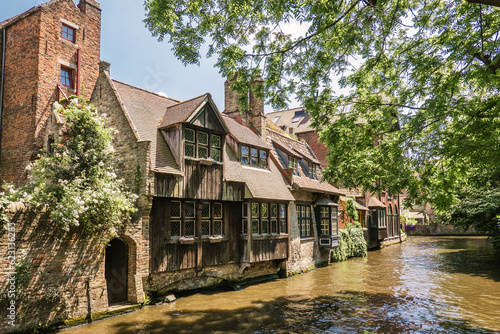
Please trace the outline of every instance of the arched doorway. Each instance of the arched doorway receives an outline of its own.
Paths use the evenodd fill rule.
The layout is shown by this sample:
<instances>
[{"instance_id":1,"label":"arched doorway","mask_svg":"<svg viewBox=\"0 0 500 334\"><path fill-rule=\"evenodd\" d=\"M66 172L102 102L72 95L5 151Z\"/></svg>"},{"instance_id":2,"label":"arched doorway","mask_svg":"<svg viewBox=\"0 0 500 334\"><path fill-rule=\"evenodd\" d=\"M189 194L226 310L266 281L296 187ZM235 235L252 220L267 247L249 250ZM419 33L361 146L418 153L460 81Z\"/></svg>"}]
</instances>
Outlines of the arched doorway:
<instances>
[{"instance_id":1,"label":"arched doorway","mask_svg":"<svg viewBox=\"0 0 500 334\"><path fill-rule=\"evenodd\" d=\"M118 238L115 238L109 242L108 248L106 246L105 265L105 275L107 286L108 300L108 304L127 301L128 264L128 246L124 241Z\"/></svg>"}]
</instances>

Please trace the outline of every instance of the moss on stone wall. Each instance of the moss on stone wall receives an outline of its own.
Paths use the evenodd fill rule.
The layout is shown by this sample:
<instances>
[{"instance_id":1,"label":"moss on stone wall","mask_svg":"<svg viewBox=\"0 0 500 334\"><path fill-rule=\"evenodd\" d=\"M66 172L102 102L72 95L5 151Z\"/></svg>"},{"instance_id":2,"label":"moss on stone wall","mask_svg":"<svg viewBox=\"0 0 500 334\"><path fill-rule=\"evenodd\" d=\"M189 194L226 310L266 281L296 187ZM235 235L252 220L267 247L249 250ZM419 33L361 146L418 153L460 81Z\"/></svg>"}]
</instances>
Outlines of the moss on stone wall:
<instances>
[{"instance_id":1,"label":"moss on stone wall","mask_svg":"<svg viewBox=\"0 0 500 334\"><path fill-rule=\"evenodd\" d=\"M331 262L339 262L344 261L352 257L363 257L367 256L367 245L364 236L363 230L360 228L349 228L351 229L339 230L339 247L332 250L331 255Z\"/></svg>"}]
</instances>

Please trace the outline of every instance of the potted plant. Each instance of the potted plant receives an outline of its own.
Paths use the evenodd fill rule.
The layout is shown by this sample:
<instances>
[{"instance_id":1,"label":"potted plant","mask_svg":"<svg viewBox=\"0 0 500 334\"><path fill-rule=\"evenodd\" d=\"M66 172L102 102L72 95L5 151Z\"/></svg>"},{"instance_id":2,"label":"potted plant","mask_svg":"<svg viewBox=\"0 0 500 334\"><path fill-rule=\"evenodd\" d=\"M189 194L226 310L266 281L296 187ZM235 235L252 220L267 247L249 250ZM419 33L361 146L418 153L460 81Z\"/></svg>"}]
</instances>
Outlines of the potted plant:
<instances>
[{"instance_id":1,"label":"potted plant","mask_svg":"<svg viewBox=\"0 0 500 334\"><path fill-rule=\"evenodd\" d=\"M216 236L211 236L209 237L209 241L212 243L219 243L223 240L223 236L222 235L218 235Z\"/></svg>"},{"instance_id":2,"label":"potted plant","mask_svg":"<svg viewBox=\"0 0 500 334\"><path fill-rule=\"evenodd\" d=\"M188 237L183 236L179 237L179 243L184 244L193 244L195 240L194 237Z\"/></svg>"}]
</instances>

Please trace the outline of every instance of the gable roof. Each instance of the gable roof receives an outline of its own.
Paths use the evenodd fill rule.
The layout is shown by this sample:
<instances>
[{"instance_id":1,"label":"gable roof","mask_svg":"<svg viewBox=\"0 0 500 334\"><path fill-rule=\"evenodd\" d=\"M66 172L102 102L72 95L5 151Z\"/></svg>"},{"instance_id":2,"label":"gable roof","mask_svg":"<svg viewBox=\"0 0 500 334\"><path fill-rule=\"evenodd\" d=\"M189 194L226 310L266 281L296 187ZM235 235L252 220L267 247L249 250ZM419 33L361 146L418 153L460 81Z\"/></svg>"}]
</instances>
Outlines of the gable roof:
<instances>
[{"instance_id":1,"label":"gable roof","mask_svg":"<svg viewBox=\"0 0 500 334\"><path fill-rule=\"evenodd\" d=\"M250 145L255 147L262 148L267 150L270 148L265 141L251 129L241 123L237 120L231 117L226 115L222 115L222 118L226 124L228 129L230 133L239 143L244 144Z\"/></svg>"},{"instance_id":2,"label":"gable roof","mask_svg":"<svg viewBox=\"0 0 500 334\"><path fill-rule=\"evenodd\" d=\"M164 114L163 121L159 124L158 128L163 129L179 123L182 123L194 121L198 115L198 113L207 103L213 111L215 116L226 133L229 132L212 98L210 93L206 93L202 95L179 103L168 107Z\"/></svg>"},{"instance_id":3,"label":"gable roof","mask_svg":"<svg viewBox=\"0 0 500 334\"><path fill-rule=\"evenodd\" d=\"M284 174L284 169L289 168L283 162L276 151L275 144L278 143L285 147L290 147L294 151L305 157L309 160L319 164L314 155L305 142L301 142L285 136L268 128L266 132L268 145L272 148L271 153L276 161L278 162L280 168ZM300 163L297 163L297 169L298 175L292 175L292 186L295 188L311 192L315 192L326 193L336 195L344 195L345 191L341 190L325 181L321 181L322 177L321 169L318 167L317 172L318 180L312 179L309 176L303 169Z\"/></svg>"},{"instance_id":4,"label":"gable roof","mask_svg":"<svg viewBox=\"0 0 500 334\"><path fill-rule=\"evenodd\" d=\"M151 154L150 156L152 169L159 172L179 174L180 170L176 163L171 151L157 127L161 121L166 109L170 106L180 103L179 101L109 78L106 74L121 105L124 113L138 141L147 141L151 142Z\"/></svg>"},{"instance_id":5,"label":"gable roof","mask_svg":"<svg viewBox=\"0 0 500 334\"><path fill-rule=\"evenodd\" d=\"M368 206L370 208L379 208L384 209L387 207L381 201L374 197L371 197L369 201Z\"/></svg>"},{"instance_id":6,"label":"gable roof","mask_svg":"<svg viewBox=\"0 0 500 334\"><path fill-rule=\"evenodd\" d=\"M267 129L268 137L270 137L273 144L275 145L286 153L295 157L301 158L313 163L320 164L320 161L316 157L313 152L309 147L306 142L296 140L285 135L279 133L273 130Z\"/></svg>"}]
</instances>

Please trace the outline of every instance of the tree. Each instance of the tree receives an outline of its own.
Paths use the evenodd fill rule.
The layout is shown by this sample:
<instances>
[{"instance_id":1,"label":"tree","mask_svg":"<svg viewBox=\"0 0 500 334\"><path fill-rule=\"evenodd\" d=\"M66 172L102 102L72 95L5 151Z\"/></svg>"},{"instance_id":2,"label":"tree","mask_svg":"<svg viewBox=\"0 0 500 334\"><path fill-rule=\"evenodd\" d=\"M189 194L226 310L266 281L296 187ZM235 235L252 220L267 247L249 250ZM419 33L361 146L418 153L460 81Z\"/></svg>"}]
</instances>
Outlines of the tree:
<instances>
[{"instance_id":1,"label":"tree","mask_svg":"<svg viewBox=\"0 0 500 334\"><path fill-rule=\"evenodd\" d=\"M101 234L103 238L114 236L122 225L123 221L130 218L130 214L136 211L135 206L136 195L128 192L113 170L114 150L111 143L114 130L106 126L104 119L93 106L83 99L73 98L66 107L58 105L56 111L64 121L63 132L56 138L50 149L51 153L44 154L28 167L30 173L27 184L16 189L10 188L9 192L2 197L1 206L4 211L9 201L22 202L30 210L38 211L48 209L51 219L59 225L63 234L75 228L88 234Z\"/></svg>"},{"instance_id":2,"label":"tree","mask_svg":"<svg viewBox=\"0 0 500 334\"><path fill-rule=\"evenodd\" d=\"M499 88L500 50L499 29L500 23L499 0L436 0L422 1L412 0L298 1L294 0L242 1L146 0L147 17L145 22L152 34L162 40L167 36L176 56L185 64L200 64L202 45L207 45L207 57L218 55L217 66L224 77L239 73L231 88L241 92L253 89L249 83L253 76L263 76L266 88L259 92L274 108L284 108L292 93L304 103L328 150L329 164L324 174L326 178L350 188L361 188L375 192L387 190L394 195L406 188L410 199L429 202L443 211L459 199L456 190L469 183L473 171L486 171L498 175L500 151L500 119ZM302 34L289 35L285 32L290 23L304 27ZM334 86L335 81L350 93L340 94Z\"/></svg>"}]
</instances>

